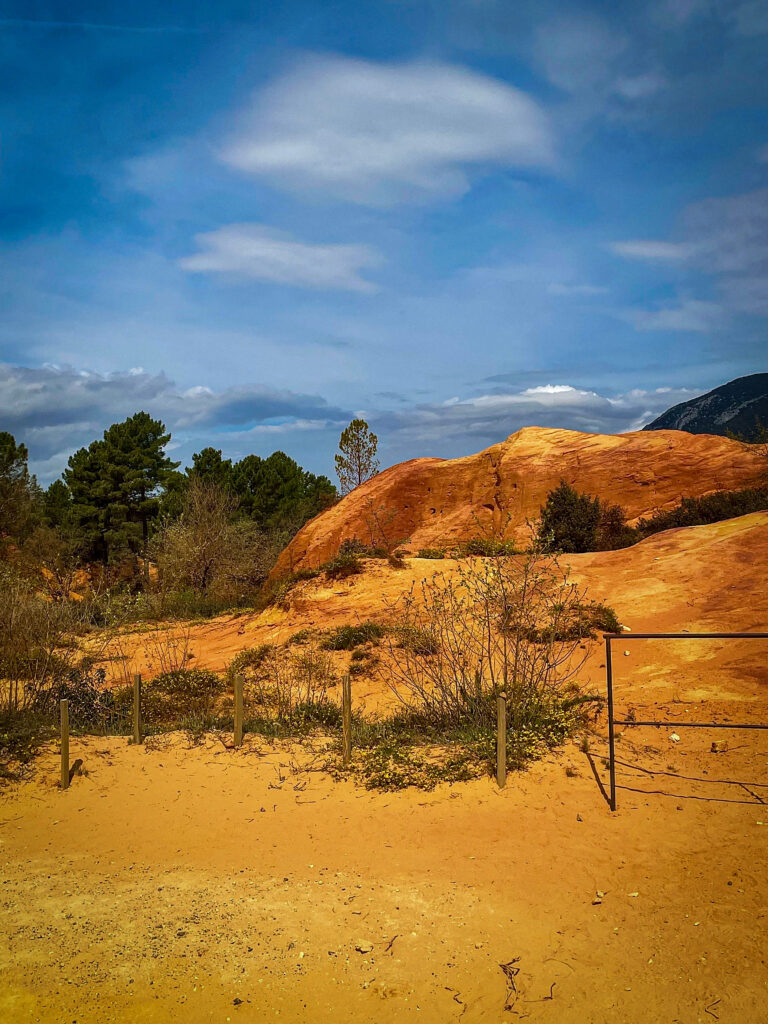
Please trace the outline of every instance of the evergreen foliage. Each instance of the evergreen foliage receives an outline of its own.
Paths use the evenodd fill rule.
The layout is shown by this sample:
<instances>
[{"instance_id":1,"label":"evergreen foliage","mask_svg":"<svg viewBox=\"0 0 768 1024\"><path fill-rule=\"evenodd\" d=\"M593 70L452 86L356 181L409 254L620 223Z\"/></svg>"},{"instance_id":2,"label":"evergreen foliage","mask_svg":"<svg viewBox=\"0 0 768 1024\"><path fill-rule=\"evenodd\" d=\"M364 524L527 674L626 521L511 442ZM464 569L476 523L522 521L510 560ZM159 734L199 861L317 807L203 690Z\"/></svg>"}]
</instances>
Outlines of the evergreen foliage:
<instances>
[{"instance_id":1,"label":"evergreen foliage","mask_svg":"<svg viewBox=\"0 0 768 1024\"><path fill-rule=\"evenodd\" d=\"M540 541L548 550L566 553L576 553L595 550L601 510L599 499L579 492L562 479L559 486L549 493L545 504L541 511L541 519L538 536Z\"/></svg>"},{"instance_id":2,"label":"evergreen foliage","mask_svg":"<svg viewBox=\"0 0 768 1024\"><path fill-rule=\"evenodd\" d=\"M129 553L135 557L140 553L146 558L151 523L159 511L159 491L167 475L178 466L166 456L164 450L171 438L161 421L152 419L146 412L139 412L120 423L114 424L105 431L103 438L72 454L63 477L72 495L72 515L81 532L84 556L100 559L105 565Z\"/></svg>"},{"instance_id":3,"label":"evergreen foliage","mask_svg":"<svg viewBox=\"0 0 768 1024\"><path fill-rule=\"evenodd\" d=\"M13 435L7 432L0 432L0 538L5 537L17 542L23 539L35 526L39 492L35 478L28 473L28 452L24 443L17 443Z\"/></svg>"},{"instance_id":4,"label":"evergreen foliage","mask_svg":"<svg viewBox=\"0 0 768 1024\"><path fill-rule=\"evenodd\" d=\"M376 474L379 468L379 463L376 457L378 438L370 429L368 423L362 419L353 419L341 434L339 446L340 453L335 455L335 464L341 487L342 494L346 494Z\"/></svg>"}]
</instances>

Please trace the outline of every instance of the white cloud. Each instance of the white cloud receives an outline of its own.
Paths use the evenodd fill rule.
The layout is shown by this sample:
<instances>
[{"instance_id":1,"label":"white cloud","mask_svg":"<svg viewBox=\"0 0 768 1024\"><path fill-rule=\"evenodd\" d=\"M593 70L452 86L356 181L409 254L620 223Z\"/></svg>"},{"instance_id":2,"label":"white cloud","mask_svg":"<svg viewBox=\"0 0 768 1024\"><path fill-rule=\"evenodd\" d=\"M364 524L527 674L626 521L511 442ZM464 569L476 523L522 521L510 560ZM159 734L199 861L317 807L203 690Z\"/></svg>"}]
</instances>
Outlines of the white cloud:
<instances>
[{"instance_id":1,"label":"white cloud","mask_svg":"<svg viewBox=\"0 0 768 1024\"><path fill-rule=\"evenodd\" d=\"M577 296L593 296L607 294L609 289L605 287L588 284L576 284L550 283L546 289L550 294L564 297Z\"/></svg>"},{"instance_id":2,"label":"white cloud","mask_svg":"<svg viewBox=\"0 0 768 1024\"><path fill-rule=\"evenodd\" d=\"M395 446L433 445L442 449L459 439L472 438L477 445L494 443L523 427L533 425L598 433L614 433L638 429L674 404L694 397L699 391L666 387L651 391L638 389L612 396L563 384L551 384L526 389L518 392L486 394L462 400L453 399L440 403L432 403L371 417L377 429L391 438Z\"/></svg>"},{"instance_id":3,"label":"white cloud","mask_svg":"<svg viewBox=\"0 0 768 1024\"><path fill-rule=\"evenodd\" d=\"M629 101L639 100L654 94L663 88L667 83L665 76L656 71L649 71L639 75L618 78L614 84L614 89L617 94Z\"/></svg>"},{"instance_id":4,"label":"white cloud","mask_svg":"<svg viewBox=\"0 0 768 1024\"><path fill-rule=\"evenodd\" d=\"M628 38L609 27L607 23L594 16L581 15L543 20L536 36L534 47L534 56L552 83L567 91L576 91L602 84L613 76L615 64L628 47Z\"/></svg>"},{"instance_id":5,"label":"white cloud","mask_svg":"<svg viewBox=\"0 0 768 1024\"><path fill-rule=\"evenodd\" d=\"M334 289L373 292L377 286L360 276L360 271L377 265L382 261L377 251L367 245L355 244L314 244L298 241L285 234L259 224L242 223L224 226L214 231L197 235L196 240L202 251L180 260L181 268L194 273L222 273L246 278L317 289Z\"/></svg>"},{"instance_id":6,"label":"white cloud","mask_svg":"<svg viewBox=\"0 0 768 1024\"><path fill-rule=\"evenodd\" d=\"M685 300L678 305L664 307L654 310L629 310L626 315L638 330L652 331L708 332L719 327L723 320L723 308L715 303L693 300Z\"/></svg>"},{"instance_id":7,"label":"white cloud","mask_svg":"<svg viewBox=\"0 0 768 1024\"><path fill-rule=\"evenodd\" d=\"M623 257L682 263L714 276L725 307L736 312L768 316L768 188L740 195L705 199L691 205L684 210L677 228L678 241L645 240L613 243L610 248ZM706 303L691 304L704 308Z\"/></svg>"},{"instance_id":8,"label":"white cloud","mask_svg":"<svg viewBox=\"0 0 768 1024\"><path fill-rule=\"evenodd\" d=\"M461 195L469 189L468 169L492 164L523 168L553 165L554 143L548 119L541 107L520 89L465 68L443 63L383 64L337 57L312 59L294 68L255 96L252 107L241 116L234 136L220 154L223 161L246 173L265 177L279 187L316 191L353 202L378 204Z\"/></svg>"},{"instance_id":9,"label":"white cloud","mask_svg":"<svg viewBox=\"0 0 768 1024\"><path fill-rule=\"evenodd\" d=\"M654 240L632 240L628 241L611 243L609 247L616 254L626 258L646 260L656 262L681 262L687 259L691 254L691 246L686 244Z\"/></svg>"},{"instance_id":10,"label":"white cloud","mask_svg":"<svg viewBox=\"0 0 768 1024\"><path fill-rule=\"evenodd\" d=\"M163 420L171 430L201 434L208 445L222 429L228 438L274 427L282 431L309 429L306 425L344 424L350 417L349 411L330 405L320 396L248 384L216 391L203 384L182 390L164 375L141 372L98 374L66 367L29 368L0 363L0 406L3 410L3 426L28 445L36 471L48 474L54 466L60 473L70 452L100 436L106 427L142 409Z\"/></svg>"}]
</instances>

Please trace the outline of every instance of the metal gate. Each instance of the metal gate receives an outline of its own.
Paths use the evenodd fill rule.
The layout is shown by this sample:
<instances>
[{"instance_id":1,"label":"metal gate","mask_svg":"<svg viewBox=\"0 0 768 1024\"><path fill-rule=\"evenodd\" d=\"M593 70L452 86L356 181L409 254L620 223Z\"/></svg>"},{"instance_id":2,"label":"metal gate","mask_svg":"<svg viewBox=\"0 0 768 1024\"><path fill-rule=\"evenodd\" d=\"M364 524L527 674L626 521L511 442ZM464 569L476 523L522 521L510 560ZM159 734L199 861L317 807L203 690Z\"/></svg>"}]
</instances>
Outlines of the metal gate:
<instances>
[{"instance_id":1,"label":"metal gate","mask_svg":"<svg viewBox=\"0 0 768 1024\"><path fill-rule=\"evenodd\" d=\"M611 641L620 639L624 642L642 639L698 640L703 639L768 639L768 633L610 633L604 634L606 650L606 676L609 741L609 762L610 784L609 806L612 811L617 809L615 767L615 726L642 726L684 728L709 728L743 730L768 730L768 724L700 722L696 722L618 720L614 718L614 692Z\"/></svg>"}]
</instances>

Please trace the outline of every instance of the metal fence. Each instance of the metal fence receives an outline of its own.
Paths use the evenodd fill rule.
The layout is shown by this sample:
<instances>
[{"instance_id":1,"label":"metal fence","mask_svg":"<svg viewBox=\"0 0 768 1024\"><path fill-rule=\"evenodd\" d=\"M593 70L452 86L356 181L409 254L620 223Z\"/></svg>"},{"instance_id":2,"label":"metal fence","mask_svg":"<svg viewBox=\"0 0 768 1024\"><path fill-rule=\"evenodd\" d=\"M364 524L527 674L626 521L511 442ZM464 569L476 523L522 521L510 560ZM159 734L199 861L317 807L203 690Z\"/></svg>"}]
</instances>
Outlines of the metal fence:
<instances>
[{"instance_id":1,"label":"metal fence","mask_svg":"<svg viewBox=\"0 0 768 1024\"><path fill-rule=\"evenodd\" d=\"M614 718L614 687L611 643L615 640L629 641L638 640L687 640L768 639L768 633L692 633L622 633L604 634L606 650L606 680L609 738L609 763L610 783L609 806L614 812L617 808L615 766L615 726L641 726L683 728L709 728L743 730L768 730L768 724L673 721L663 720L622 720Z\"/></svg>"}]
</instances>

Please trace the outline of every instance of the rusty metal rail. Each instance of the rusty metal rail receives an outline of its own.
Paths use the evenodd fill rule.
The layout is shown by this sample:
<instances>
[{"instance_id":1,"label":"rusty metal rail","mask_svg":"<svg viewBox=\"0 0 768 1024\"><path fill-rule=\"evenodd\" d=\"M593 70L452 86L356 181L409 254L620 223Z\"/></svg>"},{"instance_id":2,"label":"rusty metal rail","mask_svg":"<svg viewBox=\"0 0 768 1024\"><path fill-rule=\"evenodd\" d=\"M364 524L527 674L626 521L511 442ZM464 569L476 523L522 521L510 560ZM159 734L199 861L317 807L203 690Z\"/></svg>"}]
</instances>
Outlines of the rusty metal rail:
<instances>
[{"instance_id":1,"label":"rusty metal rail","mask_svg":"<svg viewBox=\"0 0 768 1024\"><path fill-rule=\"evenodd\" d=\"M698 633L689 632L681 633L622 633L604 633L606 649L606 677L609 741L609 763L610 785L609 805L612 811L617 809L615 766L615 726L632 726L680 728L712 728L742 730L768 730L768 724L759 723L677 722L665 720L655 720L643 721L614 719L614 687L611 642L620 639L625 642L640 639L685 640L768 639L768 633L762 632Z\"/></svg>"}]
</instances>

